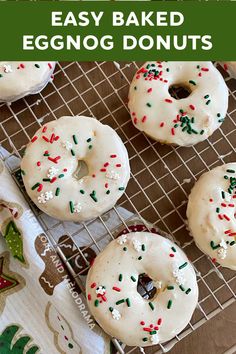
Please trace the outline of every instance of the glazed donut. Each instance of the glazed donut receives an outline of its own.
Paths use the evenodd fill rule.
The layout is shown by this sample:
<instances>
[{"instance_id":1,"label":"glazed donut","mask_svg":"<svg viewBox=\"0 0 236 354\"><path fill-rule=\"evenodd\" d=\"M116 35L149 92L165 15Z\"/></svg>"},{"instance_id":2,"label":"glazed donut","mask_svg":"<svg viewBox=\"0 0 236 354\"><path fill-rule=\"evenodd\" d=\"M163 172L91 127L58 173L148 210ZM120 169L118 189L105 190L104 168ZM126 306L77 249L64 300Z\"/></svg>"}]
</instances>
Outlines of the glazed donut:
<instances>
[{"instance_id":1,"label":"glazed donut","mask_svg":"<svg viewBox=\"0 0 236 354\"><path fill-rule=\"evenodd\" d=\"M38 130L27 147L21 164L22 174L25 187L28 194L35 204L44 212L51 216L61 220L82 221L97 217L111 208L122 195L128 182L130 174L128 155L125 147L118 135L113 129L93 118L81 116L74 117L62 117L56 121L52 121Z\"/></svg>"},{"instance_id":2,"label":"glazed donut","mask_svg":"<svg viewBox=\"0 0 236 354\"><path fill-rule=\"evenodd\" d=\"M98 255L89 271L86 284L87 301L91 312L101 327L110 335L117 338L126 344L132 346L148 346L164 342L172 338L184 329L190 320L198 301L198 288L194 269L181 249L168 239L156 234L145 232L137 232L124 235L113 241ZM137 286L139 275L145 273L151 278L157 293L150 299L143 298L137 291Z\"/></svg>"},{"instance_id":3,"label":"glazed donut","mask_svg":"<svg viewBox=\"0 0 236 354\"><path fill-rule=\"evenodd\" d=\"M227 71L230 76L235 79L236 79L236 63L235 61L231 61L229 62L220 62L221 66L223 67L225 71Z\"/></svg>"},{"instance_id":4,"label":"glazed donut","mask_svg":"<svg viewBox=\"0 0 236 354\"><path fill-rule=\"evenodd\" d=\"M217 167L202 175L193 188L189 197L187 211L188 225L191 233L198 247L205 253L212 258L212 262L217 262L223 266L231 269L236 270L236 186L236 163L230 163Z\"/></svg>"},{"instance_id":5,"label":"glazed donut","mask_svg":"<svg viewBox=\"0 0 236 354\"><path fill-rule=\"evenodd\" d=\"M133 123L139 130L144 132L153 139L163 143L184 146L190 146L206 139L220 126L224 119L227 111L228 103L228 89L219 71L215 68L211 62L153 62L146 62L137 72L131 84L129 92L129 101L128 105ZM184 87L191 93L188 97L180 99L175 99L170 95L169 90L172 87Z\"/></svg>"},{"instance_id":6,"label":"glazed donut","mask_svg":"<svg viewBox=\"0 0 236 354\"><path fill-rule=\"evenodd\" d=\"M27 95L39 93L47 84L51 78L55 66L55 62L32 62L0 61L0 101L7 102L13 102Z\"/></svg>"}]
</instances>

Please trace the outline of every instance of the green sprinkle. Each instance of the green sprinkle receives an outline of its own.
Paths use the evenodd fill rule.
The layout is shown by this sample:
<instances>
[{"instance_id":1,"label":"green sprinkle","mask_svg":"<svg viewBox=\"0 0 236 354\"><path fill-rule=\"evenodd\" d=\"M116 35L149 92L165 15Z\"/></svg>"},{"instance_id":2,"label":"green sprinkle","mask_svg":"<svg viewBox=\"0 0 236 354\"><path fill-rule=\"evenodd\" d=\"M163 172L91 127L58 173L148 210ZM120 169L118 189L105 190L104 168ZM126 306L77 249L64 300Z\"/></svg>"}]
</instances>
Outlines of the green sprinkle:
<instances>
[{"instance_id":1,"label":"green sprinkle","mask_svg":"<svg viewBox=\"0 0 236 354\"><path fill-rule=\"evenodd\" d=\"M140 256L139 255L138 260L142 260L142 256Z\"/></svg>"},{"instance_id":2,"label":"green sprinkle","mask_svg":"<svg viewBox=\"0 0 236 354\"><path fill-rule=\"evenodd\" d=\"M200 135L203 135L204 134L204 130L201 130L200 133Z\"/></svg>"},{"instance_id":3,"label":"green sprinkle","mask_svg":"<svg viewBox=\"0 0 236 354\"><path fill-rule=\"evenodd\" d=\"M152 302L150 302L148 303L152 311L153 309L154 311L154 306Z\"/></svg>"},{"instance_id":4,"label":"green sprinkle","mask_svg":"<svg viewBox=\"0 0 236 354\"><path fill-rule=\"evenodd\" d=\"M223 199L225 199L225 192L223 191L221 192L222 198Z\"/></svg>"},{"instance_id":5,"label":"green sprinkle","mask_svg":"<svg viewBox=\"0 0 236 354\"><path fill-rule=\"evenodd\" d=\"M92 194L91 192L90 196L96 203L98 201L96 195L96 191L92 191Z\"/></svg>"},{"instance_id":6,"label":"green sprinkle","mask_svg":"<svg viewBox=\"0 0 236 354\"><path fill-rule=\"evenodd\" d=\"M210 245L213 250L214 250L220 247L220 245L215 245L213 240L212 242L211 240Z\"/></svg>"},{"instance_id":7,"label":"green sprinkle","mask_svg":"<svg viewBox=\"0 0 236 354\"><path fill-rule=\"evenodd\" d=\"M69 202L70 212L73 213L74 211L74 206L72 201Z\"/></svg>"},{"instance_id":8,"label":"green sprinkle","mask_svg":"<svg viewBox=\"0 0 236 354\"><path fill-rule=\"evenodd\" d=\"M185 291L185 289L182 284L181 286L180 284L179 288L183 291Z\"/></svg>"},{"instance_id":9,"label":"green sprinkle","mask_svg":"<svg viewBox=\"0 0 236 354\"><path fill-rule=\"evenodd\" d=\"M184 113L184 110L182 109L179 110L180 113Z\"/></svg>"},{"instance_id":10,"label":"green sprinkle","mask_svg":"<svg viewBox=\"0 0 236 354\"><path fill-rule=\"evenodd\" d=\"M35 64L36 69L37 68L40 68L40 65L39 64Z\"/></svg>"},{"instance_id":11,"label":"green sprinkle","mask_svg":"<svg viewBox=\"0 0 236 354\"><path fill-rule=\"evenodd\" d=\"M224 118L221 119L217 121L220 122L218 123L224 122Z\"/></svg>"},{"instance_id":12,"label":"green sprinkle","mask_svg":"<svg viewBox=\"0 0 236 354\"><path fill-rule=\"evenodd\" d=\"M148 339L149 338L145 337L142 339L144 342L148 341Z\"/></svg>"},{"instance_id":13,"label":"green sprinkle","mask_svg":"<svg viewBox=\"0 0 236 354\"><path fill-rule=\"evenodd\" d=\"M222 115L219 113L217 113L217 117L220 117Z\"/></svg>"},{"instance_id":14,"label":"green sprinkle","mask_svg":"<svg viewBox=\"0 0 236 354\"><path fill-rule=\"evenodd\" d=\"M146 248L144 244L142 244L142 251L145 251L146 249Z\"/></svg>"},{"instance_id":15,"label":"green sprinkle","mask_svg":"<svg viewBox=\"0 0 236 354\"><path fill-rule=\"evenodd\" d=\"M50 154L45 153L44 156L50 156Z\"/></svg>"},{"instance_id":16,"label":"green sprinkle","mask_svg":"<svg viewBox=\"0 0 236 354\"><path fill-rule=\"evenodd\" d=\"M192 129L191 132L195 134L199 134L198 133L196 130Z\"/></svg>"},{"instance_id":17,"label":"green sprinkle","mask_svg":"<svg viewBox=\"0 0 236 354\"><path fill-rule=\"evenodd\" d=\"M169 300L167 306L168 309L170 309L172 305L172 300Z\"/></svg>"},{"instance_id":18,"label":"green sprinkle","mask_svg":"<svg viewBox=\"0 0 236 354\"><path fill-rule=\"evenodd\" d=\"M91 145L90 145L87 147L91 150L93 146Z\"/></svg>"},{"instance_id":19,"label":"green sprinkle","mask_svg":"<svg viewBox=\"0 0 236 354\"><path fill-rule=\"evenodd\" d=\"M204 96L205 99L209 98L209 95L208 94Z\"/></svg>"},{"instance_id":20,"label":"green sprinkle","mask_svg":"<svg viewBox=\"0 0 236 354\"><path fill-rule=\"evenodd\" d=\"M200 65L197 65L197 69L200 69Z\"/></svg>"},{"instance_id":21,"label":"green sprinkle","mask_svg":"<svg viewBox=\"0 0 236 354\"><path fill-rule=\"evenodd\" d=\"M174 128L176 128L180 125L176 124L175 123Z\"/></svg>"},{"instance_id":22,"label":"green sprinkle","mask_svg":"<svg viewBox=\"0 0 236 354\"><path fill-rule=\"evenodd\" d=\"M72 156L75 156L75 153L73 149L71 149L71 152Z\"/></svg>"},{"instance_id":23,"label":"green sprinkle","mask_svg":"<svg viewBox=\"0 0 236 354\"><path fill-rule=\"evenodd\" d=\"M226 172L231 173L235 173L235 170L231 169L227 169Z\"/></svg>"},{"instance_id":24,"label":"green sprinkle","mask_svg":"<svg viewBox=\"0 0 236 354\"><path fill-rule=\"evenodd\" d=\"M174 288L174 286L167 286L168 291L169 290L173 290Z\"/></svg>"},{"instance_id":25,"label":"green sprinkle","mask_svg":"<svg viewBox=\"0 0 236 354\"><path fill-rule=\"evenodd\" d=\"M59 196L60 192L60 188L58 186L55 193L56 196Z\"/></svg>"},{"instance_id":26,"label":"green sprinkle","mask_svg":"<svg viewBox=\"0 0 236 354\"><path fill-rule=\"evenodd\" d=\"M212 100L208 100L206 103L206 105L209 105L211 101Z\"/></svg>"},{"instance_id":27,"label":"green sprinkle","mask_svg":"<svg viewBox=\"0 0 236 354\"><path fill-rule=\"evenodd\" d=\"M92 138L88 138L87 141L88 143L92 141Z\"/></svg>"},{"instance_id":28,"label":"green sprinkle","mask_svg":"<svg viewBox=\"0 0 236 354\"><path fill-rule=\"evenodd\" d=\"M172 251L175 252L176 252L176 248L175 247L171 247Z\"/></svg>"},{"instance_id":29,"label":"green sprinkle","mask_svg":"<svg viewBox=\"0 0 236 354\"><path fill-rule=\"evenodd\" d=\"M125 190L125 187L119 187L118 190L121 191Z\"/></svg>"},{"instance_id":30,"label":"green sprinkle","mask_svg":"<svg viewBox=\"0 0 236 354\"><path fill-rule=\"evenodd\" d=\"M149 107L153 106L149 103L145 104Z\"/></svg>"},{"instance_id":31,"label":"green sprinkle","mask_svg":"<svg viewBox=\"0 0 236 354\"><path fill-rule=\"evenodd\" d=\"M135 85L134 90L137 90L137 86L136 87Z\"/></svg>"},{"instance_id":32,"label":"green sprinkle","mask_svg":"<svg viewBox=\"0 0 236 354\"><path fill-rule=\"evenodd\" d=\"M136 282L136 278L133 276L130 277L133 282Z\"/></svg>"},{"instance_id":33,"label":"green sprinkle","mask_svg":"<svg viewBox=\"0 0 236 354\"><path fill-rule=\"evenodd\" d=\"M81 194L85 194L85 191L81 189L80 192Z\"/></svg>"},{"instance_id":34,"label":"green sprinkle","mask_svg":"<svg viewBox=\"0 0 236 354\"><path fill-rule=\"evenodd\" d=\"M120 299L122 300L118 300L116 303L116 305L119 305L125 302L125 299Z\"/></svg>"},{"instance_id":35,"label":"green sprinkle","mask_svg":"<svg viewBox=\"0 0 236 354\"><path fill-rule=\"evenodd\" d=\"M188 263L186 262L184 263L180 266L179 265L179 269L182 269L187 266Z\"/></svg>"},{"instance_id":36,"label":"green sprinkle","mask_svg":"<svg viewBox=\"0 0 236 354\"><path fill-rule=\"evenodd\" d=\"M193 116L191 119L191 123L194 123L195 119Z\"/></svg>"},{"instance_id":37,"label":"green sprinkle","mask_svg":"<svg viewBox=\"0 0 236 354\"><path fill-rule=\"evenodd\" d=\"M108 196L110 194L110 190L107 190L106 193Z\"/></svg>"},{"instance_id":38,"label":"green sprinkle","mask_svg":"<svg viewBox=\"0 0 236 354\"><path fill-rule=\"evenodd\" d=\"M131 307L131 303L129 298L127 298L126 301L127 306L130 307Z\"/></svg>"},{"instance_id":39,"label":"green sprinkle","mask_svg":"<svg viewBox=\"0 0 236 354\"><path fill-rule=\"evenodd\" d=\"M111 307L109 307L109 311L112 312L113 310L113 308Z\"/></svg>"},{"instance_id":40,"label":"green sprinkle","mask_svg":"<svg viewBox=\"0 0 236 354\"><path fill-rule=\"evenodd\" d=\"M220 212L220 208L218 206L216 209L217 214L218 213Z\"/></svg>"},{"instance_id":41,"label":"green sprinkle","mask_svg":"<svg viewBox=\"0 0 236 354\"><path fill-rule=\"evenodd\" d=\"M157 333L158 332L154 330L154 331L149 332L151 336L152 335Z\"/></svg>"},{"instance_id":42,"label":"green sprinkle","mask_svg":"<svg viewBox=\"0 0 236 354\"><path fill-rule=\"evenodd\" d=\"M0 78L3 77L2 73L1 75L0 73Z\"/></svg>"},{"instance_id":43,"label":"green sprinkle","mask_svg":"<svg viewBox=\"0 0 236 354\"><path fill-rule=\"evenodd\" d=\"M50 182L50 178L43 178L43 181L46 182Z\"/></svg>"},{"instance_id":44,"label":"green sprinkle","mask_svg":"<svg viewBox=\"0 0 236 354\"><path fill-rule=\"evenodd\" d=\"M66 175L62 174L61 174L57 177L60 178L62 178Z\"/></svg>"},{"instance_id":45,"label":"green sprinkle","mask_svg":"<svg viewBox=\"0 0 236 354\"><path fill-rule=\"evenodd\" d=\"M33 185L31 189L34 190L41 184L39 183L35 183L37 184Z\"/></svg>"},{"instance_id":46,"label":"green sprinkle","mask_svg":"<svg viewBox=\"0 0 236 354\"><path fill-rule=\"evenodd\" d=\"M193 85L196 85L196 82L192 80L189 80L189 83Z\"/></svg>"},{"instance_id":47,"label":"green sprinkle","mask_svg":"<svg viewBox=\"0 0 236 354\"><path fill-rule=\"evenodd\" d=\"M125 247L124 246L123 251L127 251L127 247Z\"/></svg>"},{"instance_id":48,"label":"green sprinkle","mask_svg":"<svg viewBox=\"0 0 236 354\"><path fill-rule=\"evenodd\" d=\"M235 241L231 241L230 244L230 246L234 245L236 242Z\"/></svg>"},{"instance_id":49,"label":"green sprinkle","mask_svg":"<svg viewBox=\"0 0 236 354\"><path fill-rule=\"evenodd\" d=\"M122 281L123 277L123 275L121 274L119 274L119 278L118 278L120 282Z\"/></svg>"},{"instance_id":50,"label":"green sprinkle","mask_svg":"<svg viewBox=\"0 0 236 354\"><path fill-rule=\"evenodd\" d=\"M225 174L224 179L228 180L230 178L226 175Z\"/></svg>"},{"instance_id":51,"label":"green sprinkle","mask_svg":"<svg viewBox=\"0 0 236 354\"><path fill-rule=\"evenodd\" d=\"M188 288L185 293L188 294L192 291L190 290L192 289Z\"/></svg>"},{"instance_id":52,"label":"green sprinkle","mask_svg":"<svg viewBox=\"0 0 236 354\"><path fill-rule=\"evenodd\" d=\"M73 140L75 144L78 144L78 141L76 136L74 134L73 136Z\"/></svg>"},{"instance_id":53,"label":"green sprinkle","mask_svg":"<svg viewBox=\"0 0 236 354\"><path fill-rule=\"evenodd\" d=\"M166 71L169 72L171 70L168 68L166 68Z\"/></svg>"},{"instance_id":54,"label":"green sprinkle","mask_svg":"<svg viewBox=\"0 0 236 354\"><path fill-rule=\"evenodd\" d=\"M98 307L99 305L99 300L97 298L94 303L95 307Z\"/></svg>"}]
</instances>

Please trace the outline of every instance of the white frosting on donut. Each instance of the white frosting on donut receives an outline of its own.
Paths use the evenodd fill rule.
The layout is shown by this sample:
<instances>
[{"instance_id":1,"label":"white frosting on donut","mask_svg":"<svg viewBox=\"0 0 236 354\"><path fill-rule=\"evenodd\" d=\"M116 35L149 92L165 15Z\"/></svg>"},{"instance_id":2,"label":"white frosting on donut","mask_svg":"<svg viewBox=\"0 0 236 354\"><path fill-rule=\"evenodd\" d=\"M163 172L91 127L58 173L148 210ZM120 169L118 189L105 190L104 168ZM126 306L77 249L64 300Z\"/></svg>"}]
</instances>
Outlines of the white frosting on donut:
<instances>
[{"instance_id":1,"label":"white frosting on donut","mask_svg":"<svg viewBox=\"0 0 236 354\"><path fill-rule=\"evenodd\" d=\"M194 269L181 249L169 240L159 235L146 232L138 232L128 234L112 241L96 258L94 263L90 269L87 278L86 289L89 308L99 325L110 335L119 339L128 345L148 346L169 340L181 331L188 323L197 304L198 296L198 288ZM137 291L137 286L139 275L145 273L152 279L154 287L158 290L152 299L144 299Z\"/></svg>"},{"instance_id":2,"label":"white frosting on donut","mask_svg":"<svg viewBox=\"0 0 236 354\"><path fill-rule=\"evenodd\" d=\"M32 62L28 61L24 62L8 61L2 61L0 64L0 101L8 102L12 102L17 100L27 95L31 94L35 94L39 92L46 86L52 75L55 66L55 62Z\"/></svg>"},{"instance_id":3,"label":"white frosting on donut","mask_svg":"<svg viewBox=\"0 0 236 354\"><path fill-rule=\"evenodd\" d=\"M236 62L234 61L231 61L227 62L220 62L220 63L223 67L229 74L229 75L235 79L236 79Z\"/></svg>"},{"instance_id":4,"label":"white frosting on donut","mask_svg":"<svg viewBox=\"0 0 236 354\"><path fill-rule=\"evenodd\" d=\"M111 127L104 125L94 118L77 117L63 117L56 121L52 121L37 131L27 147L21 164L23 179L27 192L36 205L44 212L58 219L64 220L79 221L87 220L98 216L112 208L116 202L122 195L130 177L130 172L128 156L124 145L118 135ZM84 170L82 177L78 169L83 168L79 161L84 161L87 165L88 171Z\"/></svg>"},{"instance_id":5,"label":"white frosting on donut","mask_svg":"<svg viewBox=\"0 0 236 354\"><path fill-rule=\"evenodd\" d=\"M209 172L202 175L193 188L190 195L187 210L188 223L191 232L198 247L205 253L211 257L213 261L216 261L223 266L236 270L236 209L236 163L229 163L215 168Z\"/></svg>"},{"instance_id":6,"label":"white frosting on donut","mask_svg":"<svg viewBox=\"0 0 236 354\"><path fill-rule=\"evenodd\" d=\"M129 94L129 107L133 123L139 130L143 131L152 138L163 143L174 144L185 146L192 145L204 140L208 137L220 126L224 119L227 111L228 103L228 89L219 71L215 68L211 62L153 62L146 62L137 72L131 84ZM171 86L180 86L185 87L192 92L188 97L178 100L172 97L168 91Z\"/></svg>"}]
</instances>

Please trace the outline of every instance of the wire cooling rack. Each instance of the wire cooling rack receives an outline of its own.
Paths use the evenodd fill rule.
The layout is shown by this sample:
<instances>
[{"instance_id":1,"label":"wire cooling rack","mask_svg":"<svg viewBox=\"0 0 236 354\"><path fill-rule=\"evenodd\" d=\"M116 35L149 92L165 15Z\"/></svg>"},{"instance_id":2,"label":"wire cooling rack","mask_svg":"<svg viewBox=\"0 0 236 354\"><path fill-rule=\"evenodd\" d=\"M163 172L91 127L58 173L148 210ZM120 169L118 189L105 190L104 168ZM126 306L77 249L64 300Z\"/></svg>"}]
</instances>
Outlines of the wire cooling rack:
<instances>
[{"instance_id":1,"label":"wire cooling rack","mask_svg":"<svg viewBox=\"0 0 236 354\"><path fill-rule=\"evenodd\" d=\"M179 341L234 302L236 298L236 277L234 272L213 263L197 248L186 230L185 215L188 195L194 183L202 173L218 165L236 160L235 148L236 144L236 80L225 77L230 93L228 115L221 128L216 131L210 139L189 148L167 146L154 142L134 127L129 116L127 105L127 97L129 84L140 63L112 62L62 62L57 64L53 81L39 94L27 97L9 105L0 104L0 145L12 155L22 157L26 144L40 126L64 115L81 115L96 116L103 124L108 124L115 129L123 141L129 153L132 175L124 196L119 200L119 204L109 212L97 219L81 224L60 222L47 216L41 212L29 201L32 208L49 238L83 292L85 287L85 278L91 259L99 252L122 230L137 224L150 229L153 225L171 235L184 250L195 267L200 291L199 302L191 321L185 330L168 343L145 349L145 353L161 353L170 349ZM121 353L144 353L143 349L126 347L114 340L115 348ZM24 193L22 182L19 177L19 169L11 171Z\"/></svg>"}]
</instances>

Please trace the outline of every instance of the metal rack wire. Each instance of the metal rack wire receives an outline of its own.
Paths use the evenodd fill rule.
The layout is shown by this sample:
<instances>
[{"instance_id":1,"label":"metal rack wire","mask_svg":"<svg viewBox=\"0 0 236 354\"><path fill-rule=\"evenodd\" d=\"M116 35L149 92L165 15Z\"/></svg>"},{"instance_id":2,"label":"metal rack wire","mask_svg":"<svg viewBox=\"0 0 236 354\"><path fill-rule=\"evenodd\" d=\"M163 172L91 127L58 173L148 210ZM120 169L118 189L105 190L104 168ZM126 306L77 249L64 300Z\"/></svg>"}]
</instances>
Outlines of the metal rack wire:
<instances>
[{"instance_id":1,"label":"metal rack wire","mask_svg":"<svg viewBox=\"0 0 236 354\"><path fill-rule=\"evenodd\" d=\"M92 221L80 224L60 222L47 216L40 211L28 200L37 217L53 245L57 250L69 271L84 292L85 278L92 257L103 249L107 243L121 232L139 226L150 230L153 226L171 235L184 250L195 267L200 291L199 303L191 321L186 329L172 340L167 343L145 350L146 353L161 353L171 349L173 345L185 337L236 300L236 277L234 272L213 263L203 254L197 248L188 233L185 223L185 213L188 194L195 181L203 172L223 163L235 161L236 133L236 81L225 77L230 93L228 115L221 128L209 139L193 147L185 148L162 145L150 139L133 127L127 108L127 95L130 81L140 64L121 62L62 62L57 65L53 81L40 94L27 97L10 105L0 104L0 144L12 155L21 157L26 144L40 126L49 121L65 115L83 115L96 116L102 123L111 125L120 136L125 144L129 154L132 173L130 182L125 194L111 211ZM114 340L114 344L120 353L140 353L140 348L125 347ZM11 171L24 193L24 188L17 169Z\"/></svg>"}]
</instances>

